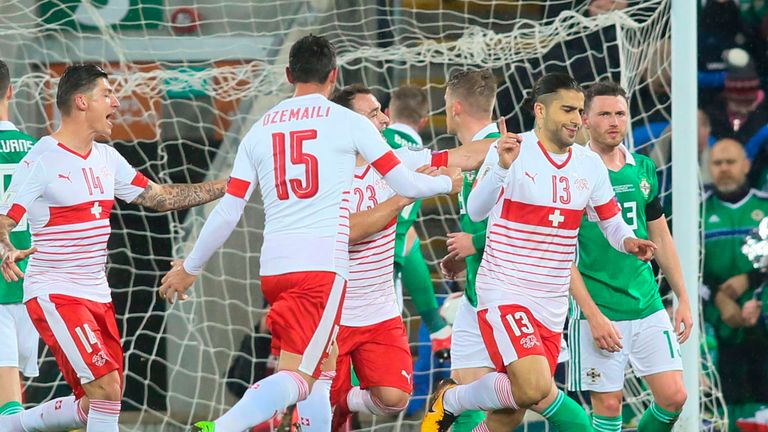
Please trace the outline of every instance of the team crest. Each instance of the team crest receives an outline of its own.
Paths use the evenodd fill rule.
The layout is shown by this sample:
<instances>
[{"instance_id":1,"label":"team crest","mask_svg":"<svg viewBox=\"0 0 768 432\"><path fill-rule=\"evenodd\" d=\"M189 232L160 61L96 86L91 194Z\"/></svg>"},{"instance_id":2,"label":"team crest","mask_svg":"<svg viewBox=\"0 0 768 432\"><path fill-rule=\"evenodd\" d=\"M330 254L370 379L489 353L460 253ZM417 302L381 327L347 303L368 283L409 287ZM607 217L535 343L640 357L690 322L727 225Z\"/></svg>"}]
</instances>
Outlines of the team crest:
<instances>
[{"instance_id":1,"label":"team crest","mask_svg":"<svg viewBox=\"0 0 768 432\"><path fill-rule=\"evenodd\" d=\"M765 213L761 210L759 209L755 209L757 210L752 211L751 216L755 221L760 221L765 217Z\"/></svg>"},{"instance_id":2,"label":"team crest","mask_svg":"<svg viewBox=\"0 0 768 432\"><path fill-rule=\"evenodd\" d=\"M104 352L100 350L100 352L96 354L92 357L92 361L94 365L100 367L105 365L106 364L107 358Z\"/></svg>"},{"instance_id":3,"label":"team crest","mask_svg":"<svg viewBox=\"0 0 768 432\"><path fill-rule=\"evenodd\" d=\"M576 190L581 191L586 191L589 187L589 183L587 179L585 178L579 178L574 182Z\"/></svg>"},{"instance_id":4,"label":"team crest","mask_svg":"<svg viewBox=\"0 0 768 432\"><path fill-rule=\"evenodd\" d=\"M647 199L649 196L651 190L651 186L647 179L644 176L641 180L640 185L640 189L643 193L644 197Z\"/></svg>"},{"instance_id":5,"label":"team crest","mask_svg":"<svg viewBox=\"0 0 768 432\"><path fill-rule=\"evenodd\" d=\"M537 345L540 345L540 343L536 337L535 335L530 335L521 339L520 342L521 346L526 349L530 349Z\"/></svg>"},{"instance_id":6,"label":"team crest","mask_svg":"<svg viewBox=\"0 0 768 432\"><path fill-rule=\"evenodd\" d=\"M597 383L600 379L602 375L600 371L595 368L591 368L586 371L585 375L587 379L590 384L597 384Z\"/></svg>"}]
</instances>

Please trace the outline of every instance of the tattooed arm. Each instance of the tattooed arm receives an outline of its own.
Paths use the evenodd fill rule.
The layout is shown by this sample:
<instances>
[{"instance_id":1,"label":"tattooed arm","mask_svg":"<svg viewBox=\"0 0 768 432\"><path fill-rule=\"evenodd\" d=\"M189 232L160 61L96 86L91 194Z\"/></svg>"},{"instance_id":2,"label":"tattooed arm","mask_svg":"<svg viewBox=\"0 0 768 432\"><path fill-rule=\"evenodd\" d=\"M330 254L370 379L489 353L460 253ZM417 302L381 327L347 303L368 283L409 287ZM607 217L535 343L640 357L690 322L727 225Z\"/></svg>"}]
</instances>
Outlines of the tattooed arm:
<instances>
[{"instance_id":1,"label":"tattooed arm","mask_svg":"<svg viewBox=\"0 0 768 432\"><path fill-rule=\"evenodd\" d=\"M226 188L226 180L222 179L208 182L192 184L157 184L150 181L144 191L135 198L132 203L153 209L161 212L186 209L210 202L223 196Z\"/></svg>"}]
</instances>

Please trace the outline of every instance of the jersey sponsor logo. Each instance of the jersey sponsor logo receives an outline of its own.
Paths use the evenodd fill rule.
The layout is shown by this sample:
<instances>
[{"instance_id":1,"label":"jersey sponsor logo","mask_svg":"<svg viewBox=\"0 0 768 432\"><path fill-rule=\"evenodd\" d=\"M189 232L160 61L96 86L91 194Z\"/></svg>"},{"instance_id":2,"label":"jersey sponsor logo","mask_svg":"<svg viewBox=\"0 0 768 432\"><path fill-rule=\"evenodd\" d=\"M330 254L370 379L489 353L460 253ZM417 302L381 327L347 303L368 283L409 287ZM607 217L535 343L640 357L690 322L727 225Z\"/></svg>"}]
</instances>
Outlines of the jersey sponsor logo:
<instances>
[{"instance_id":1,"label":"jersey sponsor logo","mask_svg":"<svg viewBox=\"0 0 768 432\"><path fill-rule=\"evenodd\" d=\"M103 366L106 364L107 360L106 354L102 351L100 351L92 357L92 360L93 364L99 367Z\"/></svg>"},{"instance_id":2,"label":"jersey sponsor logo","mask_svg":"<svg viewBox=\"0 0 768 432\"><path fill-rule=\"evenodd\" d=\"M523 348L527 349L531 349L535 346L540 345L540 343L535 335L532 334L524 337L520 339L520 344Z\"/></svg>"},{"instance_id":3,"label":"jersey sponsor logo","mask_svg":"<svg viewBox=\"0 0 768 432\"><path fill-rule=\"evenodd\" d=\"M643 194L646 199L648 198L651 190L651 186L647 179L648 178L642 177L641 180L640 185L640 189L643 193Z\"/></svg>"},{"instance_id":4,"label":"jersey sponsor logo","mask_svg":"<svg viewBox=\"0 0 768 432\"><path fill-rule=\"evenodd\" d=\"M602 376L601 372L595 368L589 368L585 373L585 375L587 379L590 384L595 384L599 381Z\"/></svg>"},{"instance_id":5,"label":"jersey sponsor logo","mask_svg":"<svg viewBox=\"0 0 768 432\"><path fill-rule=\"evenodd\" d=\"M761 210L759 209L755 209L751 214L752 219L756 221L760 221L765 217L765 213Z\"/></svg>"},{"instance_id":6,"label":"jersey sponsor logo","mask_svg":"<svg viewBox=\"0 0 768 432\"><path fill-rule=\"evenodd\" d=\"M526 177L527 177L534 183L532 184L536 184L536 177L538 174L539 173L535 173L532 175L527 171L524 172L524 173Z\"/></svg>"},{"instance_id":7,"label":"jersey sponsor logo","mask_svg":"<svg viewBox=\"0 0 768 432\"><path fill-rule=\"evenodd\" d=\"M615 194L631 192L635 192L635 186L632 184L626 184L622 185L614 185L613 188Z\"/></svg>"}]
</instances>

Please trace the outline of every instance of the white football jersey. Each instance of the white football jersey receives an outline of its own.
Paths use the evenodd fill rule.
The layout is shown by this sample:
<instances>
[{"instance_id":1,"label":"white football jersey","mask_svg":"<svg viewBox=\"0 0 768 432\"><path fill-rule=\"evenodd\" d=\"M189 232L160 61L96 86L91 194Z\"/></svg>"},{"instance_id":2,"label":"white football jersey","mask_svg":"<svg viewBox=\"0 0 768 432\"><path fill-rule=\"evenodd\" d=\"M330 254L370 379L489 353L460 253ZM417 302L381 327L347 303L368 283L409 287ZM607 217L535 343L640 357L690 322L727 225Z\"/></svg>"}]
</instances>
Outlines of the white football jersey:
<instances>
[{"instance_id":1,"label":"white football jersey","mask_svg":"<svg viewBox=\"0 0 768 432\"><path fill-rule=\"evenodd\" d=\"M24 301L45 294L63 294L100 302L111 302L111 294L106 280L105 267L107 252L107 242L111 233L110 216L116 197L128 202L133 200L147 187L148 179L136 170L113 148L105 144L95 142L89 154L78 154L50 136L42 138L19 164L4 200L2 211L17 222L27 214L33 245L38 250L30 257L25 274L24 285Z\"/></svg>"},{"instance_id":2,"label":"white football jersey","mask_svg":"<svg viewBox=\"0 0 768 432\"><path fill-rule=\"evenodd\" d=\"M385 228L363 240L349 246L349 257L350 263L348 283L342 312L341 325L359 327L379 323L400 315L400 309L393 281L394 253L397 216L395 216ZM351 200L350 212L354 213L368 210L393 197L395 193L386 182L370 165L356 167L350 196ZM393 151L408 169L414 170L424 165L444 166L447 160L447 153L443 152L432 153L428 150L415 151L403 147Z\"/></svg>"},{"instance_id":3,"label":"white football jersey","mask_svg":"<svg viewBox=\"0 0 768 432\"><path fill-rule=\"evenodd\" d=\"M253 126L240 144L227 190L228 194L248 200L255 186L259 185L264 202L265 222L260 271L262 275L273 275L304 271L334 271L346 277L348 268L349 196L357 153L361 154L383 177L400 165L400 161L389 148L371 122L364 117L328 100L319 93L285 99L269 111ZM446 192L447 178L429 184L441 192ZM199 260L194 250L191 256L197 268Z\"/></svg>"},{"instance_id":4,"label":"white football jersey","mask_svg":"<svg viewBox=\"0 0 768 432\"><path fill-rule=\"evenodd\" d=\"M567 313L571 263L574 263L578 232L585 210L601 220L609 219L620 212L610 182L607 169L598 155L579 145L573 145L567 154L558 155L547 152L533 131L522 134L521 152L508 172L500 198L496 204L489 219L486 245L477 278L478 308L501 304L518 304L528 307L537 319L553 331L562 331ZM490 150L480 175L484 175L499 160L495 144Z\"/></svg>"}]
</instances>

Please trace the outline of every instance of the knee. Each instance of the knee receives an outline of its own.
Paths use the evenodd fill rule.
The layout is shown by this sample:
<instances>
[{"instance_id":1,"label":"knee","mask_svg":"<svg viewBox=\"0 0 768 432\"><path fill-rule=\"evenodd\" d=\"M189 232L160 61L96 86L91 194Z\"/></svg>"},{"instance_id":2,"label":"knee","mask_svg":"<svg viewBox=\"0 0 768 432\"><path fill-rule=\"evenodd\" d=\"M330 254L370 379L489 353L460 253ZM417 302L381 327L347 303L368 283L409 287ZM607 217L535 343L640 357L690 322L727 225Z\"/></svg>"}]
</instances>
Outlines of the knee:
<instances>
[{"instance_id":1,"label":"knee","mask_svg":"<svg viewBox=\"0 0 768 432\"><path fill-rule=\"evenodd\" d=\"M549 395L552 390L552 382L545 380L534 380L527 385L512 389L513 396L518 407L523 408L529 408L544 400Z\"/></svg>"},{"instance_id":2,"label":"knee","mask_svg":"<svg viewBox=\"0 0 768 432\"><path fill-rule=\"evenodd\" d=\"M613 417L621 415L622 403L622 395L621 391L616 393L592 393L591 398L594 412L599 415Z\"/></svg>"},{"instance_id":3,"label":"knee","mask_svg":"<svg viewBox=\"0 0 768 432\"><path fill-rule=\"evenodd\" d=\"M410 395L402 390L391 388L376 387L371 390L371 395L375 402L382 411L384 415L394 415L398 414L406 408L410 399Z\"/></svg>"},{"instance_id":4,"label":"knee","mask_svg":"<svg viewBox=\"0 0 768 432\"><path fill-rule=\"evenodd\" d=\"M122 397L122 391L120 378L117 371L115 371L84 385L84 389L89 399L94 400L121 401Z\"/></svg>"},{"instance_id":5,"label":"knee","mask_svg":"<svg viewBox=\"0 0 768 432\"><path fill-rule=\"evenodd\" d=\"M671 412L678 412L682 411L683 406L687 399L687 392L684 387L680 386L673 391L656 400L656 403L664 409Z\"/></svg>"}]
</instances>

